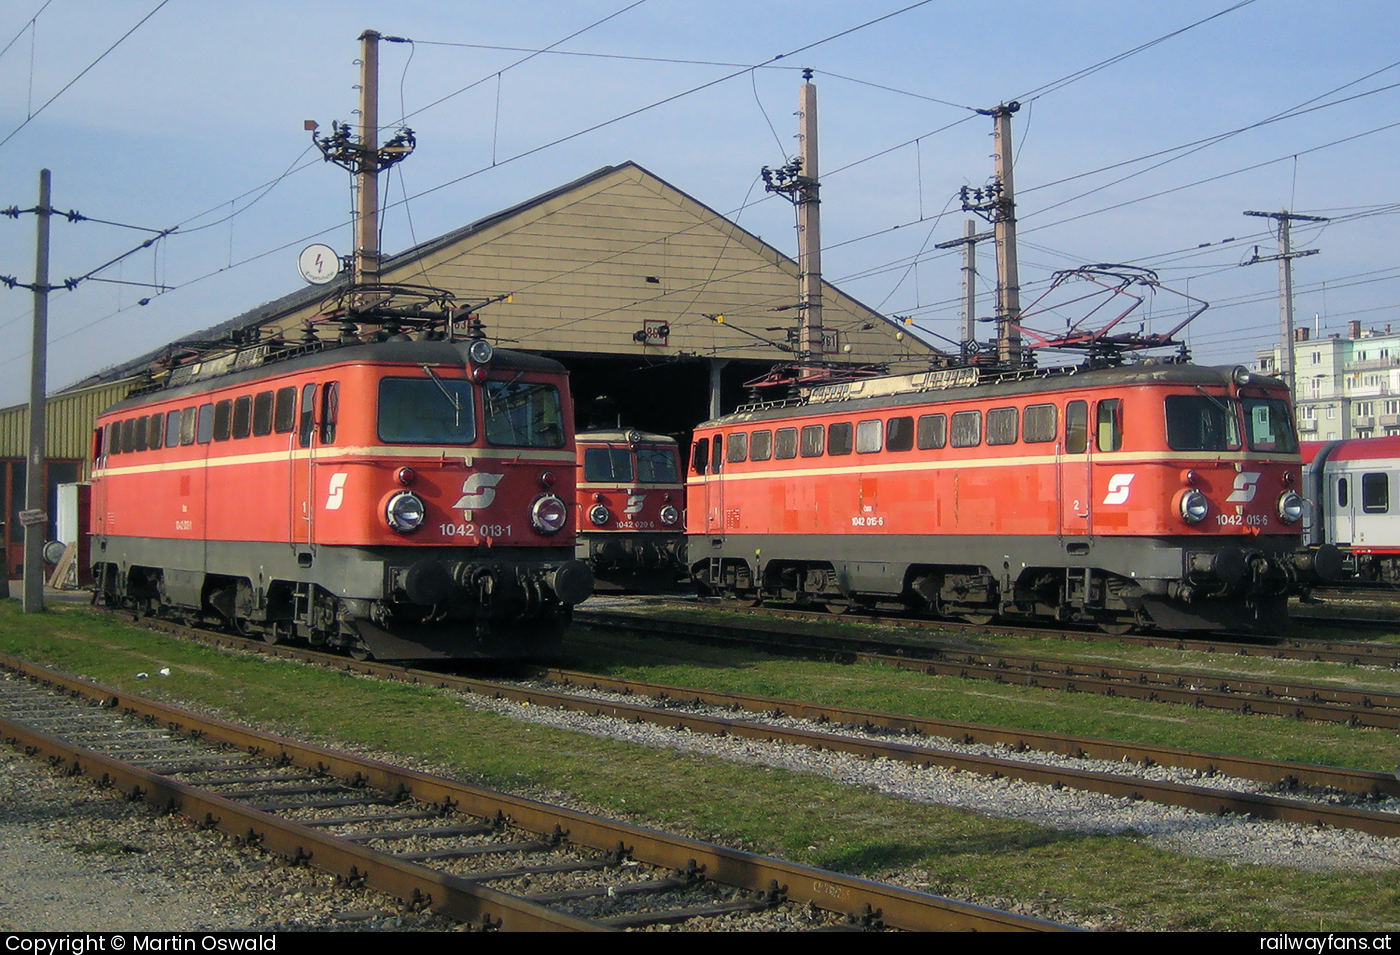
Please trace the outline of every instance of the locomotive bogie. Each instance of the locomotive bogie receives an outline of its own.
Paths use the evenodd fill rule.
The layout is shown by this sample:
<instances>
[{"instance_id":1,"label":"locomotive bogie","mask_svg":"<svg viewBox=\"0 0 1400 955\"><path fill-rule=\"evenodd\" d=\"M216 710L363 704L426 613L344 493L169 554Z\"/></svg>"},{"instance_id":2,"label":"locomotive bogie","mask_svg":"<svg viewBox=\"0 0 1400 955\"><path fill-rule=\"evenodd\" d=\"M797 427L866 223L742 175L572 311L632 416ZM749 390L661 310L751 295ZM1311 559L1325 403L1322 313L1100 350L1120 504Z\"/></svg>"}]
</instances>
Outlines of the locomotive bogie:
<instances>
[{"instance_id":1,"label":"locomotive bogie","mask_svg":"<svg viewBox=\"0 0 1400 955\"><path fill-rule=\"evenodd\" d=\"M574 463L566 376L554 362L498 351L490 368L466 360L467 344L396 342L334 349L291 361L271 372L266 367L127 401L106 413L95 438L93 532L98 591L110 602L211 617L272 640L294 637L379 657L532 655L556 644L573 606L591 593L592 573L573 557L575 527L569 518Z\"/></svg>"},{"instance_id":2,"label":"locomotive bogie","mask_svg":"<svg viewBox=\"0 0 1400 955\"><path fill-rule=\"evenodd\" d=\"M748 409L697 428L690 480L691 573L709 588L742 598L898 606L977 619L994 615L1093 622L1111 628L1153 624L1175 628L1270 626L1285 619L1287 597L1318 577L1320 561L1302 545L1300 464L1285 392L1278 381L1240 379L1233 370L1161 366L1002 382L936 393L917 388L900 392L897 380L865 389L874 397L843 396Z\"/></svg>"}]
</instances>

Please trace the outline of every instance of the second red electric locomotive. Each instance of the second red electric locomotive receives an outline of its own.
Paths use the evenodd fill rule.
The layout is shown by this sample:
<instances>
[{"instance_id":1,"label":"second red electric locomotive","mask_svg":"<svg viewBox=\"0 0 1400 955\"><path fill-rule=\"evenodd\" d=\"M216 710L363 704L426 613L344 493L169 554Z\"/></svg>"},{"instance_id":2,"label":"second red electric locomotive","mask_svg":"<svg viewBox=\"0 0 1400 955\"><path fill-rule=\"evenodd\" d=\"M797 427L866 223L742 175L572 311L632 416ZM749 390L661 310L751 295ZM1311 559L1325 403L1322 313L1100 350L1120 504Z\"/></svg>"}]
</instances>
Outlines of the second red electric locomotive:
<instances>
[{"instance_id":1,"label":"second red electric locomotive","mask_svg":"<svg viewBox=\"0 0 1400 955\"><path fill-rule=\"evenodd\" d=\"M670 436L629 429L598 429L578 433L578 558L588 562L598 577L622 584L656 580L672 582L684 564L684 487L681 476L677 441Z\"/></svg>"},{"instance_id":2,"label":"second red electric locomotive","mask_svg":"<svg viewBox=\"0 0 1400 955\"><path fill-rule=\"evenodd\" d=\"M743 599L809 602L831 608L890 605L985 621L995 615L1091 622L1114 631L1145 624L1176 629L1267 626L1285 620L1287 595L1336 570L1336 550L1308 551L1302 536L1301 462L1286 387L1240 368L1211 368L1179 363L1142 363L1119 367L984 374L973 366L810 387L793 399L753 405L697 427L689 475L688 527L692 576L714 591Z\"/></svg>"}]
</instances>

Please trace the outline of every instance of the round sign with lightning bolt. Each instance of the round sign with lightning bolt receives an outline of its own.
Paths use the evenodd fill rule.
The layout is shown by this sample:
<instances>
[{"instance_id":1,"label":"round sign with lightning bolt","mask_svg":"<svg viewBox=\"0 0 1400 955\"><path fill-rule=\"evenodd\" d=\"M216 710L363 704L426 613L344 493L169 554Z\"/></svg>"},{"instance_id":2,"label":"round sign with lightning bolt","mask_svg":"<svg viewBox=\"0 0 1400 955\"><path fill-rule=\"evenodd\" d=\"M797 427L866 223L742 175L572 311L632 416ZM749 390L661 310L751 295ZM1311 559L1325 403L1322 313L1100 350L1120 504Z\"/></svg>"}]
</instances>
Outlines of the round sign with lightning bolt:
<instances>
[{"instance_id":1,"label":"round sign with lightning bolt","mask_svg":"<svg viewBox=\"0 0 1400 955\"><path fill-rule=\"evenodd\" d=\"M298 265L301 276L310 283L320 285L329 283L339 274L341 267L340 256L330 247L323 244L313 244L304 249L299 257Z\"/></svg>"}]
</instances>

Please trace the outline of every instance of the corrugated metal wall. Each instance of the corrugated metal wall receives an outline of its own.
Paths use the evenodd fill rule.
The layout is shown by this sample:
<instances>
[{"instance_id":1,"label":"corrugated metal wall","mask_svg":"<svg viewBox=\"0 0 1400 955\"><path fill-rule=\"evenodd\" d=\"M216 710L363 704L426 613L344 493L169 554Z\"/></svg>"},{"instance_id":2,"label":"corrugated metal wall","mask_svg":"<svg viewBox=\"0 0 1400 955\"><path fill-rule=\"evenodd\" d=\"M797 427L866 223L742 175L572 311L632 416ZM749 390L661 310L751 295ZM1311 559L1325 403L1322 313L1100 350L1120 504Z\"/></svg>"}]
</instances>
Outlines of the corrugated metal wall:
<instances>
[{"instance_id":1,"label":"corrugated metal wall","mask_svg":"<svg viewBox=\"0 0 1400 955\"><path fill-rule=\"evenodd\" d=\"M47 435L45 453L48 459L82 460L84 464L82 480L88 480L87 461L89 456L93 423L100 412L125 397L133 384L134 378L50 397L46 405ZM0 458L28 458L29 432L28 404L0 410Z\"/></svg>"}]
</instances>

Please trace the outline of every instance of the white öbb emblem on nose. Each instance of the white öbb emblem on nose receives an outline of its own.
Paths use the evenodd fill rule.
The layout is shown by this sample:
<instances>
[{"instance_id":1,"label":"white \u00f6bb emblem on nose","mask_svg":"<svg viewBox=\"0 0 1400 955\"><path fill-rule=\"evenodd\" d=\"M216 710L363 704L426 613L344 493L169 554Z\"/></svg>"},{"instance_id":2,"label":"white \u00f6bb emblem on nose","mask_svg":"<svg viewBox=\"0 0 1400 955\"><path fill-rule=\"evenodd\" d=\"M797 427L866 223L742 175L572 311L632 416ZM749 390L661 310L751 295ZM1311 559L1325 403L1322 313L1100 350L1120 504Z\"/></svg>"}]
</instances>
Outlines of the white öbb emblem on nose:
<instances>
[{"instance_id":1,"label":"white \u00f6bb emblem on nose","mask_svg":"<svg viewBox=\"0 0 1400 955\"><path fill-rule=\"evenodd\" d=\"M471 510L487 508L494 500L496 495L495 487L503 478L504 474L475 473L465 480L462 487L462 496L452 507Z\"/></svg>"},{"instance_id":2,"label":"white \u00f6bb emblem on nose","mask_svg":"<svg viewBox=\"0 0 1400 955\"><path fill-rule=\"evenodd\" d=\"M630 516L634 516L641 513L644 507L646 496L645 494L633 494L629 495L627 504L624 509L624 513Z\"/></svg>"},{"instance_id":3,"label":"white \u00f6bb emblem on nose","mask_svg":"<svg viewBox=\"0 0 1400 955\"><path fill-rule=\"evenodd\" d=\"M1225 500L1232 503L1246 503L1252 501L1257 491L1257 483L1261 476L1261 472L1241 472L1235 479L1233 493Z\"/></svg>"},{"instance_id":4,"label":"white \u00f6bb emblem on nose","mask_svg":"<svg viewBox=\"0 0 1400 955\"><path fill-rule=\"evenodd\" d=\"M344 502L344 487L348 478L348 472L336 472L330 478L328 488L329 492L325 507L326 510L338 510Z\"/></svg>"},{"instance_id":5,"label":"white \u00f6bb emblem on nose","mask_svg":"<svg viewBox=\"0 0 1400 955\"><path fill-rule=\"evenodd\" d=\"M1135 473L1120 473L1112 476L1108 483L1108 493L1102 503L1106 505L1115 505L1127 503L1130 492L1130 486L1135 477Z\"/></svg>"}]
</instances>

